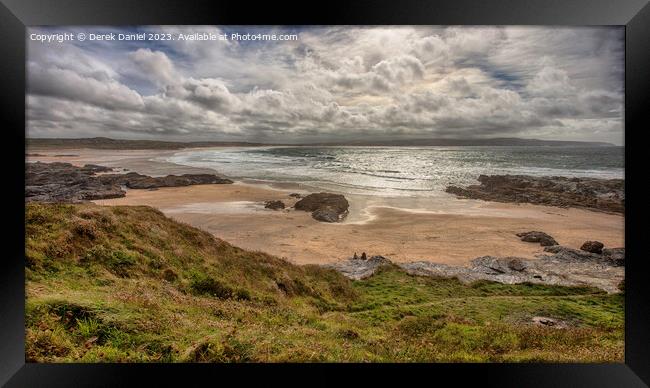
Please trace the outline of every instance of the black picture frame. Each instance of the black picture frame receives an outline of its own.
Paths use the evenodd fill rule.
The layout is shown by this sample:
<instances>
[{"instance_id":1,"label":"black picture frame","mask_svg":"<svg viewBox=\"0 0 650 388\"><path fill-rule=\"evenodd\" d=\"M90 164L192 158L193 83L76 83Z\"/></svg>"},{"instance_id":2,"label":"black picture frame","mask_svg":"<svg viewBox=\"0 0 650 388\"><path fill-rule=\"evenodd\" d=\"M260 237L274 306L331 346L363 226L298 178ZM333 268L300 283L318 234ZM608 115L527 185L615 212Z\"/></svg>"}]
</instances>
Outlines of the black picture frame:
<instances>
[{"instance_id":1,"label":"black picture frame","mask_svg":"<svg viewBox=\"0 0 650 388\"><path fill-rule=\"evenodd\" d=\"M1 116L4 122L3 189L6 198L4 224L5 250L1 260L0 351L0 383L10 387L64 386L121 386L146 382L147 386L166 385L199 385L199 377L212 385L224 384L228 376L240 384L252 378L262 379L263 383L300 381L304 384L359 380L367 384L374 380L393 379L404 382L414 375L432 384L445 382L444 377L451 377L456 385L474 381L484 386L501 386L531 387L542 386L635 387L650 384L650 290L647 278L643 221L647 219L643 196L644 133L649 127L645 114L650 104L650 7L647 0L503 0L498 1L450 0L425 2L416 0L386 1L330 1L319 4L281 1L253 3L249 1L164 1L2 0L0 7L0 76ZM24 339L24 191L26 26L49 25L189 25L194 24L308 25L386 25L625 25L625 145L626 189L625 238L627 251L625 305L625 364L485 364L345 365L257 365L139 364L131 365L97 364L25 364Z\"/></svg>"}]
</instances>

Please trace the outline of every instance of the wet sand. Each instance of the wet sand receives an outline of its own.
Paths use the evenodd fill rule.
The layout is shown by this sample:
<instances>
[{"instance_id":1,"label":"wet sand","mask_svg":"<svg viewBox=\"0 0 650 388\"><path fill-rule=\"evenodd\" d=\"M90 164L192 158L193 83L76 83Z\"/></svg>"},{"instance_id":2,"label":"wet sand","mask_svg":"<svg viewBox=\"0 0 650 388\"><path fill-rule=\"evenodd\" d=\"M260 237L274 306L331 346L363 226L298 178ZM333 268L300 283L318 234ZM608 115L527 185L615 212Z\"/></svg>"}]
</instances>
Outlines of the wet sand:
<instances>
[{"instance_id":1,"label":"wet sand","mask_svg":"<svg viewBox=\"0 0 650 388\"><path fill-rule=\"evenodd\" d=\"M306 212L289 209L278 211L264 209L263 201L280 199L290 206L297 201L287 195L292 192L308 192L306 187L237 183L230 185L206 185L145 190L129 190L124 198L94 201L102 205L148 205L158 208L170 217L205 230L224 240L243 248L268 252L299 264L318 264L335 262L364 251L369 255L383 255L398 263L423 260L454 265L464 265L474 258L487 255L533 258L544 251L538 244L521 242L515 233L539 229L550 234L562 245L577 248L586 240L599 240L609 247L624 247L624 216L577 209L566 209L524 204L507 204L461 199L445 194L435 198L383 198L368 196L346 195L350 203L350 215L343 223L331 224L316 221ZM216 171L181 166L155 159L178 151L142 150L133 151L97 150L43 150L29 149L30 154L38 153L45 156L29 156L28 160L71 162L80 165L90 163L123 168L149 175L160 175Z\"/></svg>"}]
</instances>

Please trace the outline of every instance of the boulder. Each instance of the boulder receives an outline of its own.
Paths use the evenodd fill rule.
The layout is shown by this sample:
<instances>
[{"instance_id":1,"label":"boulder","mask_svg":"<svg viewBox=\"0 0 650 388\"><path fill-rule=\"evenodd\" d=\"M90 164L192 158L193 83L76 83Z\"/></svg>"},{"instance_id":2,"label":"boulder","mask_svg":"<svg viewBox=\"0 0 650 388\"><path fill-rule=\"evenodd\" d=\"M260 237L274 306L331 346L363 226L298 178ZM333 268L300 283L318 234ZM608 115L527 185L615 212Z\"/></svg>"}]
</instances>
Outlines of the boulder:
<instances>
[{"instance_id":1,"label":"boulder","mask_svg":"<svg viewBox=\"0 0 650 388\"><path fill-rule=\"evenodd\" d=\"M312 212L312 217L318 221L327 222L339 222L347 216L348 212L349 204L347 200L343 195L328 193L313 193L315 194L310 194L298 201L294 206L295 210L299 210Z\"/></svg>"},{"instance_id":2,"label":"boulder","mask_svg":"<svg viewBox=\"0 0 650 388\"><path fill-rule=\"evenodd\" d=\"M278 200L273 200L271 201L267 201L264 203L264 207L268 209L276 210L280 210L285 208L285 204L282 201Z\"/></svg>"},{"instance_id":3,"label":"boulder","mask_svg":"<svg viewBox=\"0 0 650 388\"><path fill-rule=\"evenodd\" d=\"M528 232L524 232L515 234L522 239L520 241L531 242L535 242L540 243L541 246L549 246L558 245L558 242L554 238L547 234L543 232L537 231L532 231Z\"/></svg>"},{"instance_id":4,"label":"boulder","mask_svg":"<svg viewBox=\"0 0 650 388\"><path fill-rule=\"evenodd\" d=\"M580 248L581 250L592 253L601 254L604 246L604 244L598 241L586 241Z\"/></svg>"},{"instance_id":5,"label":"boulder","mask_svg":"<svg viewBox=\"0 0 650 388\"><path fill-rule=\"evenodd\" d=\"M288 197L297 198L299 199L303 197L301 194L297 193L292 193L288 195L290 196Z\"/></svg>"}]
</instances>

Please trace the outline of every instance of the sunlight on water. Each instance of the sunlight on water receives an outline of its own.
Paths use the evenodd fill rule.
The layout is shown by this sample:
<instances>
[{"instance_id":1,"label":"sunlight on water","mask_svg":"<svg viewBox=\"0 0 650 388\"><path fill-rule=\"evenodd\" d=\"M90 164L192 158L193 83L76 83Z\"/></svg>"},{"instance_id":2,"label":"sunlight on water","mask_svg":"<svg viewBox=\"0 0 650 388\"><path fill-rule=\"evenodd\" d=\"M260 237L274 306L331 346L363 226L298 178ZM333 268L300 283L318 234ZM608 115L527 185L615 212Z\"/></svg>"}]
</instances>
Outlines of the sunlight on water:
<instances>
[{"instance_id":1,"label":"sunlight on water","mask_svg":"<svg viewBox=\"0 0 650 388\"><path fill-rule=\"evenodd\" d=\"M461 185L474 184L480 174L522 174L540 176L547 175L610 178L624 178L624 147L268 147L264 148L238 148L193 150L178 152L164 160L187 166L210 168L230 177L275 182L298 182L311 185L321 189L348 193L390 196L440 196L447 185Z\"/></svg>"}]
</instances>

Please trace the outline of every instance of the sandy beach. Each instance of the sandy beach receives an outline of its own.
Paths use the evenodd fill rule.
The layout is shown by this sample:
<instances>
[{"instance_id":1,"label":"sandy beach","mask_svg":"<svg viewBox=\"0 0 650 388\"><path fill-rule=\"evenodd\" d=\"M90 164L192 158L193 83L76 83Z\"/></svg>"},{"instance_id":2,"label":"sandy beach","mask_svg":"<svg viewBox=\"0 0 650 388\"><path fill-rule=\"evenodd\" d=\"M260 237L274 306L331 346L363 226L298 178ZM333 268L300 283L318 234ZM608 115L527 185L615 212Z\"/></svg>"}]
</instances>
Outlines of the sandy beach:
<instances>
[{"instance_id":1,"label":"sandy beach","mask_svg":"<svg viewBox=\"0 0 650 388\"><path fill-rule=\"evenodd\" d=\"M539 244L521 242L515 233L533 230L541 230L551 235L562 245L577 248L586 240L599 240L609 247L624 247L624 218L620 215L577 209L569 209L523 204L510 204L461 199L448 195L444 202L405 198L389 200L368 196L346 195L350 203L350 214L344 222L336 224L323 223L312 219L309 213L290 209L276 211L264 208L263 201L282 200L289 208L297 200L288 196L292 192L308 193L304 187L272 187L268 185L237 182L231 185L204 185L164 188L153 190L129 190L124 198L94 201L101 205L148 205L159 209L172 218L203 229L226 241L243 248L268 252L298 264L317 264L337 262L364 251L369 255L383 255L398 263L422 260L463 266L474 258L487 255L533 258L544 251ZM216 171L176 165L155 159L175 151L55 150L29 150L28 161L60 161L80 165L91 163L123 168L145 174L158 175Z\"/></svg>"}]
</instances>

